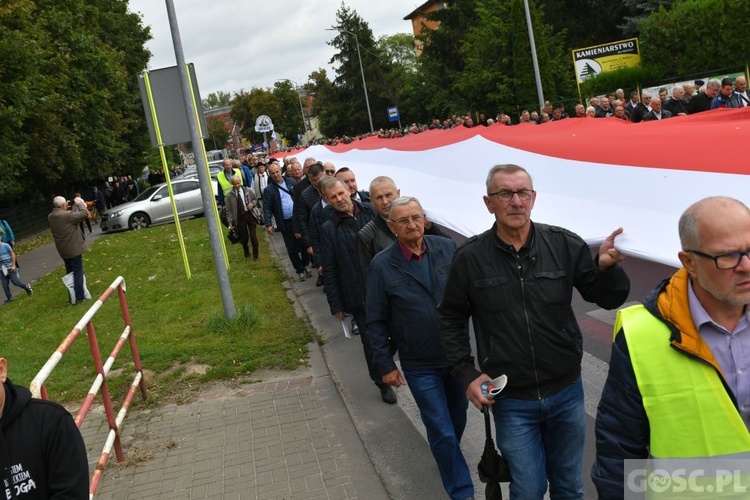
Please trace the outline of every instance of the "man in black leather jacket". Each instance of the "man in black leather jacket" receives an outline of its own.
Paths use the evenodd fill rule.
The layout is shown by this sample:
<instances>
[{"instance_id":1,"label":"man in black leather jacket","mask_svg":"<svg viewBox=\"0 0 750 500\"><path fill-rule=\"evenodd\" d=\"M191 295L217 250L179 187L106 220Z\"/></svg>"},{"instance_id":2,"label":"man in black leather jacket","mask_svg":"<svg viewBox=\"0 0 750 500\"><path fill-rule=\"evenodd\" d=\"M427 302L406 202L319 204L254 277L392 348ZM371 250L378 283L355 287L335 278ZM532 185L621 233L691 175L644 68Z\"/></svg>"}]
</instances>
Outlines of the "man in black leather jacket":
<instances>
[{"instance_id":1,"label":"man in black leather jacket","mask_svg":"<svg viewBox=\"0 0 750 500\"><path fill-rule=\"evenodd\" d=\"M571 306L573 287L587 300L607 309L617 308L627 299L630 281L618 263L623 257L614 247L614 238L623 231L618 228L601 244L597 258L593 259L588 245L577 235L563 228L532 222L530 216L536 197L531 177L523 168L515 165L499 165L491 169L487 179L486 207L497 219L492 229L469 239L456 253L441 304L438 308L443 346L454 373L465 385L468 399L477 407L493 404L498 446L508 462L512 479L510 498L543 498L549 481L551 498L583 498L582 462L585 430L584 400L581 378L582 336ZM481 385L502 374L507 374L508 383L500 398L492 401L483 394ZM466 326L470 316L473 320L480 370L475 369Z\"/></svg>"}]
</instances>

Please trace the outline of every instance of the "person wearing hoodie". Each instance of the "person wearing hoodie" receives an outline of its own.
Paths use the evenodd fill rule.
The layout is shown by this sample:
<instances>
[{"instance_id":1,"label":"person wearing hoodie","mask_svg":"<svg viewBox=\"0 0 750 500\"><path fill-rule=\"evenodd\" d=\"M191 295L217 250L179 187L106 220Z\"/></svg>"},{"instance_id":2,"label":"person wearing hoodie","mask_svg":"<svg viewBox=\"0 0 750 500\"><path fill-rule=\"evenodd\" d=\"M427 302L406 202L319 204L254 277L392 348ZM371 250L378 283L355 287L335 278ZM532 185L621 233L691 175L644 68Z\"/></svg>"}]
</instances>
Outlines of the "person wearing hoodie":
<instances>
[{"instance_id":1,"label":"person wearing hoodie","mask_svg":"<svg viewBox=\"0 0 750 500\"><path fill-rule=\"evenodd\" d=\"M5 358L0 357L0 424L0 496L8 500L15 499L30 500L43 499L68 500L81 500L89 497L88 459L83 439L70 413L61 406L53 402L32 398L29 389L13 384L8 377L8 365Z\"/></svg>"}]
</instances>

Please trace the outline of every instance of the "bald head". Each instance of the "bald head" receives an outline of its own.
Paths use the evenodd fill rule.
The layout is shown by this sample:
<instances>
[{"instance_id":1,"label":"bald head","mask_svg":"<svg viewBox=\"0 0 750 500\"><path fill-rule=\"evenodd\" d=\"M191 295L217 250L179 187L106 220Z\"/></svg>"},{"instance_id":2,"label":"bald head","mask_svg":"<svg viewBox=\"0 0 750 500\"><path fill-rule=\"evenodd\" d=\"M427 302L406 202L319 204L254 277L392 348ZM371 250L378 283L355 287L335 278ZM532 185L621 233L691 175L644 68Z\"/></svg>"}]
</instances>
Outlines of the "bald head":
<instances>
[{"instance_id":1,"label":"bald head","mask_svg":"<svg viewBox=\"0 0 750 500\"><path fill-rule=\"evenodd\" d=\"M741 202L729 197L716 196L703 199L688 207L679 219L678 229L681 245L684 250L700 248L705 237L703 229L737 221L746 221L750 224L750 209Z\"/></svg>"},{"instance_id":2,"label":"bald head","mask_svg":"<svg viewBox=\"0 0 750 500\"><path fill-rule=\"evenodd\" d=\"M53 199L53 206L56 208L63 208L67 205L67 201L65 197L59 196L58 196Z\"/></svg>"}]
</instances>

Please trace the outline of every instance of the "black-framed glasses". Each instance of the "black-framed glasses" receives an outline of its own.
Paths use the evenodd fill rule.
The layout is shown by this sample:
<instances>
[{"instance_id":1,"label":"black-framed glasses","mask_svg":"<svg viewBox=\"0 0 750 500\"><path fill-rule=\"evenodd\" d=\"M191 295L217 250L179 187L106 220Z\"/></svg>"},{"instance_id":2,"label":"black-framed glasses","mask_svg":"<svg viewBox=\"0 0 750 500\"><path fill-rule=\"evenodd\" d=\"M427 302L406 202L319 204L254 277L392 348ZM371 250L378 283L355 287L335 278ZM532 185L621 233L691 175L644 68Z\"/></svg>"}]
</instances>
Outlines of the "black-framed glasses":
<instances>
[{"instance_id":1,"label":"black-framed glasses","mask_svg":"<svg viewBox=\"0 0 750 500\"><path fill-rule=\"evenodd\" d=\"M533 190L523 189L518 191L502 190L487 195L490 197L495 196L499 199L506 202L511 200L513 197L513 195L517 195L521 201L527 201L531 199L536 191Z\"/></svg>"},{"instance_id":2,"label":"black-framed glasses","mask_svg":"<svg viewBox=\"0 0 750 500\"><path fill-rule=\"evenodd\" d=\"M418 224L423 221L424 214L416 214L409 217L405 217L390 221L401 226L406 227L411 223Z\"/></svg>"},{"instance_id":3,"label":"black-framed glasses","mask_svg":"<svg viewBox=\"0 0 750 500\"><path fill-rule=\"evenodd\" d=\"M692 250L686 249L685 251L714 261L716 266L720 270L727 270L734 269L740 264L743 257L748 256L750 259L750 249L743 252L732 252L716 255L709 254L696 250Z\"/></svg>"}]
</instances>

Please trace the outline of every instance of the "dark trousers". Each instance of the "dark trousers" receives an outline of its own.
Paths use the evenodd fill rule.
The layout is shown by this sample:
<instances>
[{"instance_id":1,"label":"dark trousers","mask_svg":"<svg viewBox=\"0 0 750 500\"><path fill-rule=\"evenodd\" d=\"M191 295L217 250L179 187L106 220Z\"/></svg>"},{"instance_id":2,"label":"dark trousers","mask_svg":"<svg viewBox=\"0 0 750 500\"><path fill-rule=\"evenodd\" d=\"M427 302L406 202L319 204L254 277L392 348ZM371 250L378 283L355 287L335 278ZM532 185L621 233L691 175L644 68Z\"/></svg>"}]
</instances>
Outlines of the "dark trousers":
<instances>
[{"instance_id":1,"label":"dark trousers","mask_svg":"<svg viewBox=\"0 0 750 500\"><path fill-rule=\"evenodd\" d=\"M259 245L256 233L258 222L249 210L243 214L237 214L237 227L238 235L246 256L249 255L248 240L249 239L252 245L253 251L253 257L257 260L259 253Z\"/></svg>"},{"instance_id":2,"label":"dark trousers","mask_svg":"<svg viewBox=\"0 0 750 500\"><path fill-rule=\"evenodd\" d=\"M362 310L360 311L356 311L351 313L355 321L359 328L359 336L362 343L365 358L370 378L379 387L387 387L387 385L382 382L382 376L375 367L372 360L373 356L367 333L366 325L367 325L365 312Z\"/></svg>"},{"instance_id":3,"label":"dark trousers","mask_svg":"<svg viewBox=\"0 0 750 500\"><path fill-rule=\"evenodd\" d=\"M81 254L79 256L68 259L64 259L67 274L68 273L73 273L76 301L80 301L85 299L83 281L84 277L84 273Z\"/></svg>"},{"instance_id":4,"label":"dark trousers","mask_svg":"<svg viewBox=\"0 0 750 500\"><path fill-rule=\"evenodd\" d=\"M281 225L282 227L282 234L287 251L291 262L297 274L304 272L309 260L307 253L302 247L301 239L294 238L292 227L292 219L285 219Z\"/></svg>"}]
</instances>

